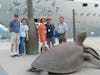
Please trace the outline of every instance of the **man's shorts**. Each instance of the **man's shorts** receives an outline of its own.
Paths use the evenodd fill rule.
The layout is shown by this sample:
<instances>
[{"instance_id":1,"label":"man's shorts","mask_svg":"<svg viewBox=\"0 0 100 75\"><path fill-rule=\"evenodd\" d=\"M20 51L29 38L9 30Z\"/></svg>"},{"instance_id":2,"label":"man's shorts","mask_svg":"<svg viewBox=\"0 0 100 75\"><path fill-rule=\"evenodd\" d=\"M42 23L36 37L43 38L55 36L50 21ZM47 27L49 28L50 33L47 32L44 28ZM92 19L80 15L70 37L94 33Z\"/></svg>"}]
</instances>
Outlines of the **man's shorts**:
<instances>
[{"instance_id":1,"label":"man's shorts","mask_svg":"<svg viewBox=\"0 0 100 75\"><path fill-rule=\"evenodd\" d=\"M19 44L20 42L20 33L11 32L11 44Z\"/></svg>"},{"instance_id":2,"label":"man's shorts","mask_svg":"<svg viewBox=\"0 0 100 75\"><path fill-rule=\"evenodd\" d=\"M47 38L47 45L50 45L50 42L53 46L55 42L55 37L54 36L50 38Z\"/></svg>"}]
</instances>

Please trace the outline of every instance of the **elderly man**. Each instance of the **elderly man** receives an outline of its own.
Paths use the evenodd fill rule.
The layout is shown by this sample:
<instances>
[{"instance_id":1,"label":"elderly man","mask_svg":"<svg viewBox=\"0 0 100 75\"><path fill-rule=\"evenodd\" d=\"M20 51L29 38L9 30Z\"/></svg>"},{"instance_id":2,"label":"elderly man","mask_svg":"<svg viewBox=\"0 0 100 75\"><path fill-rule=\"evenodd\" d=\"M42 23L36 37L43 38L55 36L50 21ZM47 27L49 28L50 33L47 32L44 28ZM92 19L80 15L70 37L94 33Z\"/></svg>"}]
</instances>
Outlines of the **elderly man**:
<instances>
[{"instance_id":1,"label":"elderly man","mask_svg":"<svg viewBox=\"0 0 100 75\"><path fill-rule=\"evenodd\" d=\"M66 23L64 21L64 17L61 16L59 19L60 20L60 24L59 22L58 25L57 30L59 34L58 40L59 38L59 42L60 44L67 41L67 32L68 28Z\"/></svg>"}]
</instances>

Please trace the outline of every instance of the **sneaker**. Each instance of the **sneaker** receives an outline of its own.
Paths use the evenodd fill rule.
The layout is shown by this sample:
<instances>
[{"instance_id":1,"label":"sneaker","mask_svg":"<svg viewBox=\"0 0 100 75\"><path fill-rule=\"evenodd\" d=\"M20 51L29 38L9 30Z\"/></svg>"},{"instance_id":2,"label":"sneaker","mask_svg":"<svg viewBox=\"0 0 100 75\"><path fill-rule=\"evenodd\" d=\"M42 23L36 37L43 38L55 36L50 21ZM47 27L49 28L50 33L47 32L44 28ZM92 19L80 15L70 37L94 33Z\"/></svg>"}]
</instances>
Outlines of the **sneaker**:
<instances>
[{"instance_id":1,"label":"sneaker","mask_svg":"<svg viewBox=\"0 0 100 75\"><path fill-rule=\"evenodd\" d=\"M20 56L25 56L27 54L23 53L19 53Z\"/></svg>"},{"instance_id":2,"label":"sneaker","mask_svg":"<svg viewBox=\"0 0 100 75\"><path fill-rule=\"evenodd\" d=\"M15 57L14 53L11 53L11 57Z\"/></svg>"},{"instance_id":3,"label":"sneaker","mask_svg":"<svg viewBox=\"0 0 100 75\"><path fill-rule=\"evenodd\" d=\"M19 53L15 52L14 56L18 56L18 54Z\"/></svg>"}]
</instances>

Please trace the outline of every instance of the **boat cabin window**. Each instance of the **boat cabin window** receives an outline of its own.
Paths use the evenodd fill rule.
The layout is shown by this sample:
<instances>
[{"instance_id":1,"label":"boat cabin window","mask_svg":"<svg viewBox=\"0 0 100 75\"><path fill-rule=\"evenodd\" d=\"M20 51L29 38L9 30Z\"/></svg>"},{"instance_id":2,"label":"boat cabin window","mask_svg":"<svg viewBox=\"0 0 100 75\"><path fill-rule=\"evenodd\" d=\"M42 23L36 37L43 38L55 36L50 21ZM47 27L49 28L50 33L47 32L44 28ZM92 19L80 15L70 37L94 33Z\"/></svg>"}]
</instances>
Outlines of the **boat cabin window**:
<instances>
[{"instance_id":1,"label":"boat cabin window","mask_svg":"<svg viewBox=\"0 0 100 75\"><path fill-rule=\"evenodd\" d=\"M89 5L87 3L83 3L83 7L87 7Z\"/></svg>"},{"instance_id":2,"label":"boat cabin window","mask_svg":"<svg viewBox=\"0 0 100 75\"><path fill-rule=\"evenodd\" d=\"M100 5L96 4L95 3L95 7L98 7Z\"/></svg>"}]
</instances>

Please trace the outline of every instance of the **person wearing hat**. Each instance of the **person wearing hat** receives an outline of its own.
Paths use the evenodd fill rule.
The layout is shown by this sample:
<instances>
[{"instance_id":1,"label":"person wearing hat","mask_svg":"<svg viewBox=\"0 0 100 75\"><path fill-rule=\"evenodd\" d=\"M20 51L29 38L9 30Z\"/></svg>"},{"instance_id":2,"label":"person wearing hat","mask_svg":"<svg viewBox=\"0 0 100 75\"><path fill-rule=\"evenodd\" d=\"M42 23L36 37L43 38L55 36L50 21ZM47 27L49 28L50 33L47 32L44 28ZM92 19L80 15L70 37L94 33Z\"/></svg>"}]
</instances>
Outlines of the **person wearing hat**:
<instances>
[{"instance_id":1,"label":"person wearing hat","mask_svg":"<svg viewBox=\"0 0 100 75\"><path fill-rule=\"evenodd\" d=\"M47 18L43 17L40 19L40 23L38 28L39 32L40 43L41 42L42 43L41 52L41 53L45 53L46 49L45 48L46 36L46 27L44 23L45 23L46 19Z\"/></svg>"},{"instance_id":2,"label":"person wearing hat","mask_svg":"<svg viewBox=\"0 0 100 75\"><path fill-rule=\"evenodd\" d=\"M47 39L47 44L49 48L50 48L54 47L55 39L54 35L55 29L54 24L51 23L51 19L52 20L49 16L47 19L46 28L46 33L47 31L46 35ZM52 45L51 46L51 44L52 44Z\"/></svg>"},{"instance_id":3,"label":"person wearing hat","mask_svg":"<svg viewBox=\"0 0 100 75\"><path fill-rule=\"evenodd\" d=\"M9 27L9 32L11 32L11 57L18 56L18 50L20 39L20 23L18 19L19 19L19 16L16 14L14 14L14 19L10 22Z\"/></svg>"}]
</instances>

